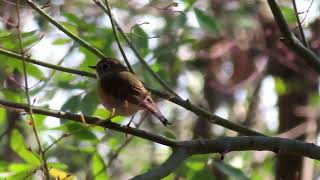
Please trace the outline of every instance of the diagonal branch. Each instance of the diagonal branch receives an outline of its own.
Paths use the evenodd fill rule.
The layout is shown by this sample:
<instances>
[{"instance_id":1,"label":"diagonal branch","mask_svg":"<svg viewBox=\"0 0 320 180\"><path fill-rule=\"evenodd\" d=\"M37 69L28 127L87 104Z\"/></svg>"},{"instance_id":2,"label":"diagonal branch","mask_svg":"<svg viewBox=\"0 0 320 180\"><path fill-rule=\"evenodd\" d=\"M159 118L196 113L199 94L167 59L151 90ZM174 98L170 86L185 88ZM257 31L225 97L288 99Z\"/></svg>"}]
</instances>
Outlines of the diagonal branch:
<instances>
[{"instance_id":1,"label":"diagonal branch","mask_svg":"<svg viewBox=\"0 0 320 180\"><path fill-rule=\"evenodd\" d=\"M29 92L28 79L27 72L27 68L26 59L28 59L25 55L25 51L22 44L22 40L20 24L20 6L19 8L20 1L18 0L16 5L17 17L17 26L16 26L18 37L18 41L20 53L22 57L22 66L24 78L25 88L24 86L27 103L28 103L27 106L29 107L28 112L30 116L32 125L32 129L34 133L37 144L39 149L39 153L43 162L44 163L40 166L43 166L42 169L44 176L45 179L48 180L50 179L49 171L47 162L46 155L40 140L38 131L36 126L35 119L33 114L33 110L31 106L31 102Z\"/></svg>"},{"instance_id":2,"label":"diagonal branch","mask_svg":"<svg viewBox=\"0 0 320 180\"><path fill-rule=\"evenodd\" d=\"M114 25L118 28L117 29L123 37L136 56L140 62L146 69L160 84L163 87L171 94L181 99L182 101L182 99L175 91L171 89L167 83L163 80L161 78L158 74L157 75L143 58L130 40L127 36L126 34L114 18L112 17ZM109 12L108 8L103 5L100 0L94 0L94 1L107 15L111 15L111 12ZM107 1L106 2L107 4Z\"/></svg>"},{"instance_id":3,"label":"diagonal branch","mask_svg":"<svg viewBox=\"0 0 320 180\"><path fill-rule=\"evenodd\" d=\"M134 72L131 66L123 49L121 45L120 41L118 37L117 32L115 28L114 22L108 1L106 0L106 3L109 14L108 12L108 16L110 20L114 36L120 51L122 55L127 66L131 73L135 73ZM93 0L97 3L98 3L97 0Z\"/></svg>"},{"instance_id":4,"label":"diagonal branch","mask_svg":"<svg viewBox=\"0 0 320 180\"><path fill-rule=\"evenodd\" d=\"M69 73L78 75L83 76L94 78L96 78L96 75L93 73L83 71L69 68L56 65L52 64L37 60L30 58L26 58L25 61L30 63L56 70ZM19 54L5 50L0 48L0 54L2 54L13 58L16 60L23 60L23 56Z\"/></svg>"},{"instance_id":5,"label":"diagonal branch","mask_svg":"<svg viewBox=\"0 0 320 180\"><path fill-rule=\"evenodd\" d=\"M303 44L308 48L309 48L309 47L304 34L301 21L300 22L299 14L297 9L296 2L295 0L292 0L292 2L294 9L295 14L298 26L298 30L299 29Z\"/></svg>"},{"instance_id":6,"label":"diagonal branch","mask_svg":"<svg viewBox=\"0 0 320 180\"><path fill-rule=\"evenodd\" d=\"M63 25L60 24L56 21L50 16L35 4L30 0L26 0L28 4L29 4L31 8L38 12L41 16L47 20L55 26L62 31L71 38L77 42L82 46L94 53L97 56L101 58L105 58L106 56L98 49L94 47L87 42L70 31L66 29Z\"/></svg>"},{"instance_id":7,"label":"diagonal branch","mask_svg":"<svg viewBox=\"0 0 320 180\"><path fill-rule=\"evenodd\" d=\"M301 43L291 32L288 25L285 20L283 15L279 7L275 1L276 0L267 0L277 24L283 37L283 41L289 49L290 49L301 57L305 59L307 64L317 72L320 73L320 58L313 52Z\"/></svg>"}]
</instances>

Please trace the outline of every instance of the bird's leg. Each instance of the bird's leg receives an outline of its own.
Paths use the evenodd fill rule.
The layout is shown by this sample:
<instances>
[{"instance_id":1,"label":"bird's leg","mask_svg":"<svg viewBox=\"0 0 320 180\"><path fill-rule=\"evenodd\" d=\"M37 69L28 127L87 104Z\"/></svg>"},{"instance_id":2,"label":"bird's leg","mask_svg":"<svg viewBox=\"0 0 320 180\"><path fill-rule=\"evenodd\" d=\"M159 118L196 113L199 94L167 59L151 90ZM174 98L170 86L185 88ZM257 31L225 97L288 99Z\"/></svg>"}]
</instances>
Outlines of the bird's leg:
<instances>
[{"instance_id":1,"label":"bird's leg","mask_svg":"<svg viewBox=\"0 0 320 180\"><path fill-rule=\"evenodd\" d=\"M133 120L135 115L133 115L130 120L128 124L125 126L130 127L130 125L132 121Z\"/></svg>"},{"instance_id":2,"label":"bird's leg","mask_svg":"<svg viewBox=\"0 0 320 180\"><path fill-rule=\"evenodd\" d=\"M131 118L129 122L126 126L127 131L129 127L130 129L130 125L133 120L135 116L135 113ZM128 134L126 131L125 137L126 136L127 139L127 134Z\"/></svg>"}]
</instances>

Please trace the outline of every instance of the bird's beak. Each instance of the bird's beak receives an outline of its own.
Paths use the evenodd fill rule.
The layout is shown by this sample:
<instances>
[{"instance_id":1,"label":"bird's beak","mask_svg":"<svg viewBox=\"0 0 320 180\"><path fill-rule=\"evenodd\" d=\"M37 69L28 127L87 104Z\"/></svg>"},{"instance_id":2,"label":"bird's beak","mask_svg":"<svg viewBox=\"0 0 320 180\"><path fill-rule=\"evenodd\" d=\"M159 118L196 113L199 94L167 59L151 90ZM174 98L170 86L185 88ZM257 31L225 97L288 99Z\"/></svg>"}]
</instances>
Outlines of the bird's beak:
<instances>
[{"instance_id":1,"label":"bird's beak","mask_svg":"<svg viewBox=\"0 0 320 180\"><path fill-rule=\"evenodd\" d=\"M89 68L96 69L96 66L88 66Z\"/></svg>"}]
</instances>

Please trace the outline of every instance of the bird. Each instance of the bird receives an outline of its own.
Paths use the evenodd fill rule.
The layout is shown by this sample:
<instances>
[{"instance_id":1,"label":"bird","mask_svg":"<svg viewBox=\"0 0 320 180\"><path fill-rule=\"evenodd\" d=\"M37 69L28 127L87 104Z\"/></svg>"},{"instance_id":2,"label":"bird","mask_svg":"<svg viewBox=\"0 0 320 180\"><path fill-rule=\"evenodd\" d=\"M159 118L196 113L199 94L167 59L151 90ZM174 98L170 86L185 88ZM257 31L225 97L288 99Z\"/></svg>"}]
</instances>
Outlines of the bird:
<instances>
[{"instance_id":1,"label":"bird","mask_svg":"<svg viewBox=\"0 0 320 180\"><path fill-rule=\"evenodd\" d=\"M126 116L130 116L141 110L147 110L154 116L161 121L164 126L171 125L171 124L165 117L161 112L158 107L153 100L149 92L135 74L131 73L128 69L117 60L112 58L103 58L94 66L88 66L91 68L96 70L97 80L98 80L97 87L97 94L100 99L102 104L105 108L111 112L110 119L117 115ZM132 118L128 124L128 125L132 122Z\"/></svg>"}]
</instances>

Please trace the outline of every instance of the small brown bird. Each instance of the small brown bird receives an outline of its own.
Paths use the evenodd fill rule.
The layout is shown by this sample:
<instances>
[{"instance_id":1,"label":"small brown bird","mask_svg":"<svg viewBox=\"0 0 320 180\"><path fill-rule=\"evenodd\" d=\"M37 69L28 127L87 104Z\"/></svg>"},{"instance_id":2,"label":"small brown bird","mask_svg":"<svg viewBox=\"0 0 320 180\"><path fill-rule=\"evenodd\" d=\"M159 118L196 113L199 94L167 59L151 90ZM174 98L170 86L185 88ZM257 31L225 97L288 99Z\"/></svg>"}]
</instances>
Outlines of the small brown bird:
<instances>
[{"instance_id":1,"label":"small brown bird","mask_svg":"<svg viewBox=\"0 0 320 180\"><path fill-rule=\"evenodd\" d=\"M145 109L152 113L156 117L166 126L171 124L163 115L160 111L157 106L152 99L149 92L146 89L140 80L125 67L114 59L110 58L99 60L96 66L88 66L91 68L95 69L97 74L98 82L97 92L105 108L111 111L111 117L115 115L120 115L127 116L135 114L137 111Z\"/></svg>"}]
</instances>

